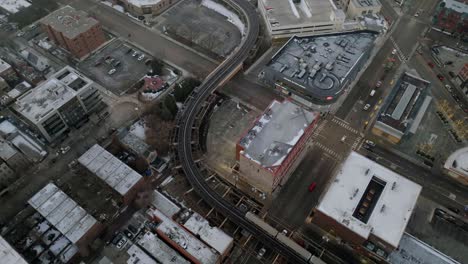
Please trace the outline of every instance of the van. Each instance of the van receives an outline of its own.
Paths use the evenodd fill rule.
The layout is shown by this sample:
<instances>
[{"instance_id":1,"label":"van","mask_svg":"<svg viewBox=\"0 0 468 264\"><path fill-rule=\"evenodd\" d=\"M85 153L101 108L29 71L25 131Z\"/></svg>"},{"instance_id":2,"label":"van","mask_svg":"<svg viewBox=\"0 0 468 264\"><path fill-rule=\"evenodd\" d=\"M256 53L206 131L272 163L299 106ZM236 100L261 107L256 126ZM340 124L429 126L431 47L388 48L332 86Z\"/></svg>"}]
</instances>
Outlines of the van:
<instances>
[{"instance_id":1,"label":"van","mask_svg":"<svg viewBox=\"0 0 468 264\"><path fill-rule=\"evenodd\" d=\"M370 93L371 98L373 95L374 97L374 95L376 91L374 90L373 89Z\"/></svg>"}]
</instances>

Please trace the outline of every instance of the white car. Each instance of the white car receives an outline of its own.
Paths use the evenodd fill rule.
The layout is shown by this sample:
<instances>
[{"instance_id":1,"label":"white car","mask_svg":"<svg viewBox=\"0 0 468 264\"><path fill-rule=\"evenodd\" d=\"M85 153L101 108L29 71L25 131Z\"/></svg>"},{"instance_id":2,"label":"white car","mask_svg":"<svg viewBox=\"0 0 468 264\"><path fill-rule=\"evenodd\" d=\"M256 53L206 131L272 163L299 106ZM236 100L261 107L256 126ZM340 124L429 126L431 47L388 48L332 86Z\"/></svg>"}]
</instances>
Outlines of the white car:
<instances>
[{"instance_id":1,"label":"white car","mask_svg":"<svg viewBox=\"0 0 468 264\"><path fill-rule=\"evenodd\" d=\"M397 52L396 48L395 50L394 48L391 53L393 55L395 55Z\"/></svg>"},{"instance_id":2,"label":"white car","mask_svg":"<svg viewBox=\"0 0 468 264\"><path fill-rule=\"evenodd\" d=\"M116 69L111 69L108 73L109 75L113 75L116 71Z\"/></svg>"},{"instance_id":3,"label":"white car","mask_svg":"<svg viewBox=\"0 0 468 264\"><path fill-rule=\"evenodd\" d=\"M370 107L370 104L366 104L363 109L367 111Z\"/></svg>"},{"instance_id":4,"label":"white car","mask_svg":"<svg viewBox=\"0 0 468 264\"><path fill-rule=\"evenodd\" d=\"M132 55L132 57L137 57L138 53L137 51L134 51Z\"/></svg>"},{"instance_id":5,"label":"white car","mask_svg":"<svg viewBox=\"0 0 468 264\"><path fill-rule=\"evenodd\" d=\"M138 57L138 61L140 61L144 59L145 57L145 56L143 53L142 55Z\"/></svg>"},{"instance_id":6,"label":"white car","mask_svg":"<svg viewBox=\"0 0 468 264\"><path fill-rule=\"evenodd\" d=\"M119 250L123 248L127 242L127 239L126 238L122 238L122 239L118 241L117 245L116 246L118 250L119 248Z\"/></svg>"},{"instance_id":7,"label":"white car","mask_svg":"<svg viewBox=\"0 0 468 264\"><path fill-rule=\"evenodd\" d=\"M365 140L365 143L370 146L373 147L377 146L376 145L373 141L369 140Z\"/></svg>"},{"instance_id":8,"label":"white car","mask_svg":"<svg viewBox=\"0 0 468 264\"><path fill-rule=\"evenodd\" d=\"M258 253L257 255L257 259L261 259L264 255L266 253L266 249L265 248L261 248Z\"/></svg>"}]
</instances>

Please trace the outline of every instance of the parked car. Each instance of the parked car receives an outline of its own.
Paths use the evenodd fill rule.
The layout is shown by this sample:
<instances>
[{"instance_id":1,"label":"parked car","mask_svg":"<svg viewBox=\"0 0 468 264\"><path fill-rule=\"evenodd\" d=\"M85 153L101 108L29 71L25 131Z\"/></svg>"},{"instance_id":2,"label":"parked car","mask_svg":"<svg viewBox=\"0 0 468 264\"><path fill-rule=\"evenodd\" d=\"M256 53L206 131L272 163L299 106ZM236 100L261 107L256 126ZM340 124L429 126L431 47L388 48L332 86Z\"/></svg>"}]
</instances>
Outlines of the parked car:
<instances>
[{"instance_id":1,"label":"parked car","mask_svg":"<svg viewBox=\"0 0 468 264\"><path fill-rule=\"evenodd\" d=\"M313 192L316 187L317 183L315 182L313 182L309 185L308 190L309 192Z\"/></svg>"},{"instance_id":2,"label":"parked car","mask_svg":"<svg viewBox=\"0 0 468 264\"><path fill-rule=\"evenodd\" d=\"M134 51L132 55L132 57L138 57L136 56L140 54L136 51Z\"/></svg>"},{"instance_id":3,"label":"parked car","mask_svg":"<svg viewBox=\"0 0 468 264\"><path fill-rule=\"evenodd\" d=\"M373 147L377 146L376 145L373 141L369 140L365 140L365 143L370 146Z\"/></svg>"},{"instance_id":4,"label":"parked car","mask_svg":"<svg viewBox=\"0 0 468 264\"><path fill-rule=\"evenodd\" d=\"M145 57L145 55L143 54L138 57L138 61L140 61L144 59Z\"/></svg>"},{"instance_id":5,"label":"parked car","mask_svg":"<svg viewBox=\"0 0 468 264\"><path fill-rule=\"evenodd\" d=\"M366 104L363 109L367 111L370 107L371 105L370 104Z\"/></svg>"},{"instance_id":6,"label":"parked car","mask_svg":"<svg viewBox=\"0 0 468 264\"><path fill-rule=\"evenodd\" d=\"M261 259L264 255L266 253L266 249L265 248L261 248L258 253L257 255L257 259Z\"/></svg>"},{"instance_id":7,"label":"parked car","mask_svg":"<svg viewBox=\"0 0 468 264\"><path fill-rule=\"evenodd\" d=\"M111 242L112 244L117 245L118 242L123 238L123 234L119 233L111 240Z\"/></svg>"},{"instance_id":8,"label":"parked car","mask_svg":"<svg viewBox=\"0 0 468 264\"><path fill-rule=\"evenodd\" d=\"M376 84L376 88L377 88L381 87L382 83L382 81L378 81Z\"/></svg>"},{"instance_id":9,"label":"parked car","mask_svg":"<svg viewBox=\"0 0 468 264\"><path fill-rule=\"evenodd\" d=\"M373 97L374 96L376 91L374 90L373 89L370 93L370 97Z\"/></svg>"},{"instance_id":10,"label":"parked car","mask_svg":"<svg viewBox=\"0 0 468 264\"><path fill-rule=\"evenodd\" d=\"M437 78L441 81L443 81L445 78L443 75L439 74L437 74Z\"/></svg>"},{"instance_id":11,"label":"parked car","mask_svg":"<svg viewBox=\"0 0 468 264\"><path fill-rule=\"evenodd\" d=\"M396 48L395 50L394 48L391 53L393 55L395 55L397 52Z\"/></svg>"},{"instance_id":12,"label":"parked car","mask_svg":"<svg viewBox=\"0 0 468 264\"><path fill-rule=\"evenodd\" d=\"M114 68L110 70L109 70L108 74L111 75L113 75L116 71L116 69Z\"/></svg>"},{"instance_id":13,"label":"parked car","mask_svg":"<svg viewBox=\"0 0 468 264\"><path fill-rule=\"evenodd\" d=\"M120 239L116 246L118 250L119 249L122 249L124 247L128 240L126 238L122 238L121 241Z\"/></svg>"},{"instance_id":14,"label":"parked car","mask_svg":"<svg viewBox=\"0 0 468 264\"><path fill-rule=\"evenodd\" d=\"M434 68L434 64L431 62L429 62L427 63L430 68Z\"/></svg>"}]
</instances>

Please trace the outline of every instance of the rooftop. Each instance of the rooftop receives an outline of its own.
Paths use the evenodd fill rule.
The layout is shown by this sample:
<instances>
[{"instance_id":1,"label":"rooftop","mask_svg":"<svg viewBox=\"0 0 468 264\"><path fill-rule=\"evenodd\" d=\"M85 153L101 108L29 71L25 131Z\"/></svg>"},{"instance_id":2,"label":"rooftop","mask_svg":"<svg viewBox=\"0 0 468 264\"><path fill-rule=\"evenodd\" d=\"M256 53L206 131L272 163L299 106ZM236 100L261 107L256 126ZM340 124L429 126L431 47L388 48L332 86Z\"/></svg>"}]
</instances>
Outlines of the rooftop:
<instances>
[{"instance_id":1,"label":"rooftop","mask_svg":"<svg viewBox=\"0 0 468 264\"><path fill-rule=\"evenodd\" d=\"M344 162L339 172L318 206L318 210L332 218L366 240L371 233L393 246L397 247L412 213L421 190L421 186L378 164L353 151Z\"/></svg>"},{"instance_id":2,"label":"rooftop","mask_svg":"<svg viewBox=\"0 0 468 264\"><path fill-rule=\"evenodd\" d=\"M7 70L11 68L11 65L4 61L5 60L0 59L0 73L2 73Z\"/></svg>"},{"instance_id":3,"label":"rooftop","mask_svg":"<svg viewBox=\"0 0 468 264\"><path fill-rule=\"evenodd\" d=\"M0 235L0 258L2 261L2 263L21 264L28 264L18 252L2 237Z\"/></svg>"},{"instance_id":4,"label":"rooftop","mask_svg":"<svg viewBox=\"0 0 468 264\"><path fill-rule=\"evenodd\" d=\"M355 6L366 7L371 7L380 6L381 4L379 0L352 0L355 4Z\"/></svg>"},{"instance_id":5,"label":"rooftop","mask_svg":"<svg viewBox=\"0 0 468 264\"><path fill-rule=\"evenodd\" d=\"M400 244L398 249L389 255L388 260L390 263L401 264L419 264L423 263L440 264L460 264L460 263L433 248L429 245L421 241L407 233L405 233L402 237Z\"/></svg>"},{"instance_id":6,"label":"rooftop","mask_svg":"<svg viewBox=\"0 0 468 264\"><path fill-rule=\"evenodd\" d=\"M211 227L208 221L200 215L198 213L194 212L191 216L183 225L191 232L199 237L204 242L211 247L216 250L219 254L224 255L229 249L233 243L233 238L225 233L220 229L216 227Z\"/></svg>"},{"instance_id":7,"label":"rooftop","mask_svg":"<svg viewBox=\"0 0 468 264\"><path fill-rule=\"evenodd\" d=\"M395 130L396 133L403 134L410 128L413 123L419 122L422 117L418 118L418 113L422 110L423 115L430 101L425 95L431 83L405 71L396 83L394 87L382 106L376 125L377 127L385 125L387 126L389 130Z\"/></svg>"},{"instance_id":8,"label":"rooftop","mask_svg":"<svg viewBox=\"0 0 468 264\"><path fill-rule=\"evenodd\" d=\"M265 168L271 168L280 166L291 150L300 139L308 127L317 119L319 114L315 112L310 112L287 100L282 102L273 101L267 109L256 121L254 125L238 143L244 148L242 155L258 163Z\"/></svg>"},{"instance_id":9,"label":"rooftop","mask_svg":"<svg viewBox=\"0 0 468 264\"><path fill-rule=\"evenodd\" d=\"M186 264L191 263L184 259L177 251L173 249L169 246L163 241L154 234L150 232L146 232L137 243L151 256L159 262L156 263L167 264Z\"/></svg>"},{"instance_id":10,"label":"rooftop","mask_svg":"<svg viewBox=\"0 0 468 264\"><path fill-rule=\"evenodd\" d=\"M450 155L447 159L443 167L449 170L452 170L462 175L467 178L468 178L468 147L464 147L464 148L459 149Z\"/></svg>"},{"instance_id":11,"label":"rooftop","mask_svg":"<svg viewBox=\"0 0 468 264\"><path fill-rule=\"evenodd\" d=\"M97 20L89 16L86 12L72 8L71 6L64 6L64 7L53 12L47 16L41 19L41 23L51 27L55 30L60 32L69 39L73 39L90 29L92 27L99 23Z\"/></svg>"},{"instance_id":12,"label":"rooftop","mask_svg":"<svg viewBox=\"0 0 468 264\"><path fill-rule=\"evenodd\" d=\"M77 160L91 172L104 181L121 195L124 196L131 188L135 186L142 177L142 176L128 166L96 143Z\"/></svg>"},{"instance_id":13,"label":"rooftop","mask_svg":"<svg viewBox=\"0 0 468 264\"><path fill-rule=\"evenodd\" d=\"M151 210L151 209L147 212L151 215L163 221L158 225L157 230L163 234L169 239L180 246L185 251L192 256L197 259L200 263L207 264L212 264L217 263L219 258L219 254L199 240L193 235L185 229L175 222L166 216L159 210Z\"/></svg>"},{"instance_id":14,"label":"rooftop","mask_svg":"<svg viewBox=\"0 0 468 264\"><path fill-rule=\"evenodd\" d=\"M158 4L161 0L125 0L130 4L131 4L135 6L141 7L143 6L154 5Z\"/></svg>"},{"instance_id":15,"label":"rooftop","mask_svg":"<svg viewBox=\"0 0 468 264\"><path fill-rule=\"evenodd\" d=\"M5 161L9 160L12 157L19 152L12 146L11 146L9 142L0 137L0 158Z\"/></svg>"},{"instance_id":16,"label":"rooftop","mask_svg":"<svg viewBox=\"0 0 468 264\"><path fill-rule=\"evenodd\" d=\"M55 227L68 239L73 243L75 243L81 239L98 221L90 215L80 206L66 194L55 185L50 183L32 197L28 202L36 210L49 222Z\"/></svg>"},{"instance_id":17,"label":"rooftop","mask_svg":"<svg viewBox=\"0 0 468 264\"><path fill-rule=\"evenodd\" d=\"M67 66L49 79L39 85L35 88L30 90L18 98L13 108L20 113L26 118L33 123L37 123L52 112L58 109L75 97L82 88L92 82L92 81L79 74L76 70L68 66Z\"/></svg>"},{"instance_id":18,"label":"rooftop","mask_svg":"<svg viewBox=\"0 0 468 264\"><path fill-rule=\"evenodd\" d=\"M298 89L302 89L316 97L330 100L335 97L341 92L346 82L346 77L354 71L359 71L358 63L365 59L364 54L372 48L376 36L373 32L361 31L318 36L304 37L292 37L273 57L267 66L267 71L272 71L272 76L266 76L266 78L274 78L275 80L283 80L289 83L293 83Z\"/></svg>"},{"instance_id":19,"label":"rooftop","mask_svg":"<svg viewBox=\"0 0 468 264\"><path fill-rule=\"evenodd\" d=\"M122 143L124 144L133 151L137 154L142 156L145 157L149 154L150 146L144 141L137 136L132 133L129 132L129 130L124 130L119 136Z\"/></svg>"},{"instance_id":20,"label":"rooftop","mask_svg":"<svg viewBox=\"0 0 468 264\"><path fill-rule=\"evenodd\" d=\"M0 135L6 139L24 154L31 160L35 161L39 161L43 159L47 154L47 152L41 145L28 135L20 130L14 124L7 120L3 120L5 121L0 122Z\"/></svg>"},{"instance_id":21,"label":"rooftop","mask_svg":"<svg viewBox=\"0 0 468 264\"><path fill-rule=\"evenodd\" d=\"M171 218L180 211L180 207L178 206L163 194L158 191L155 190L153 193L151 204L167 216Z\"/></svg>"},{"instance_id":22,"label":"rooftop","mask_svg":"<svg viewBox=\"0 0 468 264\"><path fill-rule=\"evenodd\" d=\"M468 4L464 3L460 2L462 1L450 0L443 0L442 2L446 3L445 4L445 8L454 10L455 11L459 13L468 13Z\"/></svg>"},{"instance_id":23,"label":"rooftop","mask_svg":"<svg viewBox=\"0 0 468 264\"><path fill-rule=\"evenodd\" d=\"M295 4L292 0L281 1L271 0L263 0L263 4L265 7L268 19L276 28L280 29L283 27L291 27L322 22L326 23L332 20L330 18L335 9L331 1L327 0L302 0L299 4Z\"/></svg>"},{"instance_id":24,"label":"rooftop","mask_svg":"<svg viewBox=\"0 0 468 264\"><path fill-rule=\"evenodd\" d=\"M31 4L31 3L25 0L4 0L0 1L0 7L1 7L10 13L14 14L21 10L21 9L29 7Z\"/></svg>"}]
</instances>

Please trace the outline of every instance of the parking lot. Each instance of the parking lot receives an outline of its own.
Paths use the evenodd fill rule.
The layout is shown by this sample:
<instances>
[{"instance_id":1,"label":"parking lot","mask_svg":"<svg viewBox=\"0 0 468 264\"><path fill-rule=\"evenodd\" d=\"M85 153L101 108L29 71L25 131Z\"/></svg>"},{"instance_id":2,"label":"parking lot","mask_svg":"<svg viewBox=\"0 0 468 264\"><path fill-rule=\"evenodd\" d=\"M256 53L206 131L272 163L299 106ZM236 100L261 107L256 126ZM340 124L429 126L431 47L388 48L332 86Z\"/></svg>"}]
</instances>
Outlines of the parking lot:
<instances>
[{"instance_id":1,"label":"parking lot","mask_svg":"<svg viewBox=\"0 0 468 264\"><path fill-rule=\"evenodd\" d=\"M203 53L213 57L219 56L223 57L231 52L240 42L241 34L238 28L233 24L227 21L225 17L214 11L203 6L196 1L188 1L186 0L181 2L162 15L159 19L164 19L157 27L158 30L183 43L189 45Z\"/></svg>"},{"instance_id":2,"label":"parking lot","mask_svg":"<svg viewBox=\"0 0 468 264\"><path fill-rule=\"evenodd\" d=\"M144 76L145 76L149 68L146 64L152 59L152 57L133 46L120 40L116 39L99 51L78 64L77 67L89 77L95 80L116 95L122 95L128 91L132 86Z\"/></svg>"}]
</instances>

